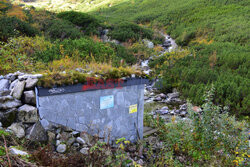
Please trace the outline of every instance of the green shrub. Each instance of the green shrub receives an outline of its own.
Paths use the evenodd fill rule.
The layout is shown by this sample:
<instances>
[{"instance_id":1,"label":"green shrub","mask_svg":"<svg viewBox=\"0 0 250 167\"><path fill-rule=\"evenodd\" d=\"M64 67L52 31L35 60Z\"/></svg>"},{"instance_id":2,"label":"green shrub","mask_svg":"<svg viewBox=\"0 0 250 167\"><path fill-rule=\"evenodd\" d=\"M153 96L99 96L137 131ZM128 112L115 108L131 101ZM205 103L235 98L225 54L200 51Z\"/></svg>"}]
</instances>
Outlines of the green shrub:
<instances>
[{"instance_id":1,"label":"green shrub","mask_svg":"<svg viewBox=\"0 0 250 167\"><path fill-rule=\"evenodd\" d=\"M66 12L62 12L57 15L57 17L58 17L65 20L69 21L76 25L81 27L81 31L82 29L86 35L94 34L98 34L99 33L97 28L100 27L100 24L98 20L92 16L85 13L78 12L72 11L68 11Z\"/></svg>"},{"instance_id":2,"label":"green shrub","mask_svg":"<svg viewBox=\"0 0 250 167\"><path fill-rule=\"evenodd\" d=\"M204 102L202 106L203 110L201 114L193 110L191 104L189 104L188 111L189 112L188 119L184 120L175 121L175 117L172 118L172 122L166 124L161 120L154 120L154 125L159 128L159 137L164 144L161 148L164 152L170 154L168 157L162 156L166 159L164 163L169 165L173 161L178 161L178 158L170 158L173 157L177 157L181 156L186 161L181 161L181 164L185 166L232 166L237 161L238 165L245 166L249 164L247 156L248 142L247 128L250 126L244 121L237 121L234 116L228 116L228 108L222 108L217 106L212 103L214 96L214 90L212 87L203 98Z\"/></svg>"},{"instance_id":3,"label":"green shrub","mask_svg":"<svg viewBox=\"0 0 250 167\"><path fill-rule=\"evenodd\" d=\"M125 42L129 40L136 41L140 39L140 38L144 38L151 39L153 38L153 31L149 29L145 28L142 27L136 24L130 23L122 23L114 27L114 30L108 35L110 35L112 39L116 39L120 41Z\"/></svg>"},{"instance_id":4,"label":"green shrub","mask_svg":"<svg viewBox=\"0 0 250 167\"><path fill-rule=\"evenodd\" d=\"M15 17L1 17L0 20L0 40L3 41L7 41L8 39L8 38L22 35L33 36L34 36L39 33L38 32L38 31L27 23L22 21Z\"/></svg>"},{"instance_id":5,"label":"green shrub","mask_svg":"<svg viewBox=\"0 0 250 167\"><path fill-rule=\"evenodd\" d=\"M50 38L55 39L60 39L62 40L67 38L74 39L79 38L83 35L82 34L79 29L76 28L71 22L64 20L51 20L49 24L47 29L45 29L45 32Z\"/></svg>"}]
</instances>

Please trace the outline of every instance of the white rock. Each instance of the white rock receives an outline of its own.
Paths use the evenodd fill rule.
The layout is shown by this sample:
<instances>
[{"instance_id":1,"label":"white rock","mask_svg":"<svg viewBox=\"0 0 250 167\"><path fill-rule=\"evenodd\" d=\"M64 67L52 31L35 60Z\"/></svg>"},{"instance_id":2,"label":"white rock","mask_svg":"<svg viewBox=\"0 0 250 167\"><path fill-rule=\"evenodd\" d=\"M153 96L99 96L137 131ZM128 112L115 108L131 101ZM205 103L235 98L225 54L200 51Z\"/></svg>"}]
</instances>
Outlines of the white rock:
<instances>
[{"instance_id":1,"label":"white rock","mask_svg":"<svg viewBox=\"0 0 250 167\"><path fill-rule=\"evenodd\" d=\"M28 153L17 149L13 147L10 147L9 152L14 155L19 155L23 156L28 155Z\"/></svg>"},{"instance_id":2,"label":"white rock","mask_svg":"<svg viewBox=\"0 0 250 167\"><path fill-rule=\"evenodd\" d=\"M20 99L22 95L25 85L25 81L18 81L13 89L12 94L13 97L17 99Z\"/></svg>"},{"instance_id":3,"label":"white rock","mask_svg":"<svg viewBox=\"0 0 250 167\"><path fill-rule=\"evenodd\" d=\"M5 79L1 79L0 82L0 91L2 91L9 88L9 80Z\"/></svg>"},{"instance_id":4,"label":"white rock","mask_svg":"<svg viewBox=\"0 0 250 167\"><path fill-rule=\"evenodd\" d=\"M58 145L56 150L58 151L56 152L63 153L67 150L65 149L67 149L65 144L60 144Z\"/></svg>"},{"instance_id":5,"label":"white rock","mask_svg":"<svg viewBox=\"0 0 250 167\"><path fill-rule=\"evenodd\" d=\"M60 140L56 140L56 146L58 146L62 143L61 142Z\"/></svg>"},{"instance_id":6,"label":"white rock","mask_svg":"<svg viewBox=\"0 0 250 167\"><path fill-rule=\"evenodd\" d=\"M88 152L89 148L83 148L79 151L83 154L86 155L88 155Z\"/></svg>"},{"instance_id":7,"label":"white rock","mask_svg":"<svg viewBox=\"0 0 250 167\"><path fill-rule=\"evenodd\" d=\"M23 125L20 123L14 123L9 127L7 128L12 131L18 138L23 138L25 135L25 131Z\"/></svg>"},{"instance_id":8,"label":"white rock","mask_svg":"<svg viewBox=\"0 0 250 167\"><path fill-rule=\"evenodd\" d=\"M36 86L36 85L38 81L38 79L34 78L36 79L30 78L29 77L26 81L25 89L26 87L26 89L30 89Z\"/></svg>"},{"instance_id":9,"label":"white rock","mask_svg":"<svg viewBox=\"0 0 250 167\"><path fill-rule=\"evenodd\" d=\"M76 141L81 144L86 144L85 140L80 137L78 137L77 136Z\"/></svg>"}]
</instances>

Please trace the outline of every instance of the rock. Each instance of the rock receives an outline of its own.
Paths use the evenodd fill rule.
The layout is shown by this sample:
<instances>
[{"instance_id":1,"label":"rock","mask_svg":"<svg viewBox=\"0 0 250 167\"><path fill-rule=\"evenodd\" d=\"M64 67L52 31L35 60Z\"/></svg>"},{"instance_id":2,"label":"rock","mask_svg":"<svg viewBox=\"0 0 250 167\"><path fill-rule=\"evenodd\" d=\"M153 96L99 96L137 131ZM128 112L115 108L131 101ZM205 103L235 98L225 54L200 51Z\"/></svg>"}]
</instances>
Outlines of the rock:
<instances>
[{"instance_id":1,"label":"rock","mask_svg":"<svg viewBox=\"0 0 250 167\"><path fill-rule=\"evenodd\" d=\"M56 139L60 139L61 138L61 134L57 134Z\"/></svg>"},{"instance_id":2,"label":"rock","mask_svg":"<svg viewBox=\"0 0 250 167\"><path fill-rule=\"evenodd\" d=\"M20 123L14 123L9 127L7 128L12 131L18 138L23 138L25 135L25 133L23 125Z\"/></svg>"},{"instance_id":3,"label":"rock","mask_svg":"<svg viewBox=\"0 0 250 167\"><path fill-rule=\"evenodd\" d=\"M9 90L2 90L4 91L0 91L0 98L2 96L6 96L10 95L11 91Z\"/></svg>"},{"instance_id":4,"label":"rock","mask_svg":"<svg viewBox=\"0 0 250 167\"><path fill-rule=\"evenodd\" d=\"M11 109L12 108L16 108L22 105L21 101L14 99L16 100L7 101L3 103L0 103L0 111L1 109L4 110Z\"/></svg>"},{"instance_id":5,"label":"rock","mask_svg":"<svg viewBox=\"0 0 250 167\"><path fill-rule=\"evenodd\" d=\"M67 148L65 144L59 144L56 149L58 151L56 152L63 153L65 152Z\"/></svg>"},{"instance_id":6,"label":"rock","mask_svg":"<svg viewBox=\"0 0 250 167\"><path fill-rule=\"evenodd\" d=\"M24 101L26 104L30 104L35 105L36 103L36 96L34 91L32 90L28 91L25 91L24 94Z\"/></svg>"},{"instance_id":7,"label":"rock","mask_svg":"<svg viewBox=\"0 0 250 167\"><path fill-rule=\"evenodd\" d=\"M5 78L11 81L11 82L15 80L16 79L16 75L11 73L10 73L6 75Z\"/></svg>"},{"instance_id":8,"label":"rock","mask_svg":"<svg viewBox=\"0 0 250 167\"><path fill-rule=\"evenodd\" d=\"M8 95L6 96L4 96L0 97L0 103L4 103L6 101L14 100L14 98L12 96Z\"/></svg>"},{"instance_id":9,"label":"rock","mask_svg":"<svg viewBox=\"0 0 250 167\"><path fill-rule=\"evenodd\" d=\"M73 143L72 147L74 148L72 149L78 150L76 149L80 148L80 144L78 143Z\"/></svg>"},{"instance_id":10,"label":"rock","mask_svg":"<svg viewBox=\"0 0 250 167\"><path fill-rule=\"evenodd\" d=\"M174 110L175 113L178 114L180 113L180 110Z\"/></svg>"},{"instance_id":11,"label":"rock","mask_svg":"<svg viewBox=\"0 0 250 167\"><path fill-rule=\"evenodd\" d=\"M9 80L5 79L1 79L0 82L0 91L8 90L9 88Z\"/></svg>"},{"instance_id":12,"label":"rock","mask_svg":"<svg viewBox=\"0 0 250 167\"><path fill-rule=\"evenodd\" d=\"M14 88L18 81L18 79L14 80L10 85L9 90L12 90Z\"/></svg>"},{"instance_id":13,"label":"rock","mask_svg":"<svg viewBox=\"0 0 250 167\"><path fill-rule=\"evenodd\" d=\"M20 99L22 95L25 85L25 81L18 81L13 89L12 94L13 97L17 99Z\"/></svg>"},{"instance_id":14,"label":"rock","mask_svg":"<svg viewBox=\"0 0 250 167\"><path fill-rule=\"evenodd\" d=\"M152 100L156 101L161 101L162 100L161 97L157 97Z\"/></svg>"},{"instance_id":15,"label":"rock","mask_svg":"<svg viewBox=\"0 0 250 167\"><path fill-rule=\"evenodd\" d=\"M9 126L16 120L17 110L16 108L11 108L13 109L10 109L4 112L0 112L0 120L2 123L3 127L7 127Z\"/></svg>"},{"instance_id":16,"label":"rock","mask_svg":"<svg viewBox=\"0 0 250 167\"><path fill-rule=\"evenodd\" d=\"M92 136L85 132L84 132L80 134L80 137L89 145L91 145L91 141L93 140L93 136Z\"/></svg>"},{"instance_id":17,"label":"rock","mask_svg":"<svg viewBox=\"0 0 250 167\"><path fill-rule=\"evenodd\" d=\"M34 107L26 104L18 108L18 120L22 122L29 123L34 123L38 121L37 111L38 110Z\"/></svg>"},{"instance_id":18,"label":"rock","mask_svg":"<svg viewBox=\"0 0 250 167\"><path fill-rule=\"evenodd\" d=\"M164 110L160 109L162 110L156 110L155 112L162 115L167 114L170 112L168 110Z\"/></svg>"},{"instance_id":19,"label":"rock","mask_svg":"<svg viewBox=\"0 0 250 167\"><path fill-rule=\"evenodd\" d=\"M30 89L35 87L38 81L38 79L34 78L36 79L30 78L29 77L26 81L25 89L26 87L26 89Z\"/></svg>"},{"instance_id":20,"label":"rock","mask_svg":"<svg viewBox=\"0 0 250 167\"><path fill-rule=\"evenodd\" d=\"M29 154L28 153L17 149L13 147L10 147L9 151L11 153L9 154L18 155L24 156Z\"/></svg>"},{"instance_id":21,"label":"rock","mask_svg":"<svg viewBox=\"0 0 250 167\"><path fill-rule=\"evenodd\" d=\"M166 99L166 95L162 93L158 95L160 96L159 97L162 99Z\"/></svg>"},{"instance_id":22,"label":"rock","mask_svg":"<svg viewBox=\"0 0 250 167\"><path fill-rule=\"evenodd\" d=\"M18 79L21 81L25 80L29 78L36 79L40 78L44 75L40 74L33 74L35 75L29 74L24 74L26 75L22 75L20 76L19 74Z\"/></svg>"},{"instance_id":23,"label":"rock","mask_svg":"<svg viewBox=\"0 0 250 167\"><path fill-rule=\"evenodd\" d=\"M188 104L182 104L184 105L180 105L180 110L182 111L186 111L188 106L186 105Z\"/></svg>"},{"instance_id":24,"label":"rock","mask_svg":"<svg viewBox=\"0 0 250 167\"><path fill-rule=\"evenodd\" d=\"M72 137L68 139L67 144L69 146L70 146L74 143L76 139L73 137Z\"/></svg>"},{"instance_id":25,"label":"rock","mask_svg":"<svg viewBox=\"0 0 250 167\"><path fill-rule=\"evenodd\" d=\"M83 154L86 155L88 155L88 152L89 148L83 148L79 151Z\"/></svg>"},{"instance_id":26,"label":"rock","mask_svg":"<svg viewBox=\"0 0 250 167\"><path fill-rule=\"evenodd\" d=\"M55 137L56 137L55 133L54 133L50 131L48 131L47 134L49 143L53 143L51 142L55 141Z\"/></svg>"},{"instance_id":27,"label":"rock","mask_svg":"<svg viewBox=\"0 0 250 167\"><path fill-rule=\"evenodd\" d=\"M56 140L56 146L60 145L61 143L61 141L60 140Z\"/></svg>"},{"instance_id":28,"label":"rock","mask_svg":"<svg viewBox=\"0 0 250 167\"><path fill-rule=\"evenodd\" d=\"M73 131L71 134L73 135L71 136L78 137L80 136L80 132L76 131Z\"/></svg>"},{"instance_id":29,"label":"rock","mask_svg":"<svg viewBox=\"0 0 250 167\"><path fill-rule=\"evenodd\" d=\"M179 92L174 92L176 93L168 93L167 96L171 99L180 97L179 96Z\"/></svg>"},{"instance_id":30,"label":"rock","mask_svg":"<svg viewBox=\"0 0 250 167\"><path fill-rule=\"evenodd\" d=\"M76 140L77 142L83 145L84 144L86 144L85 140L80 137L77 137Z\"/></svg>"},{"instance_id":31,"label":"rock","mask_svg":"<svg viewBox=\"0 0 250 167\"><path fill-rule=\"evenodd\" d=\"M47 134L45 130L42 126L40 122L41 121L39 121L35 123L31 128L26 136L27 139L34 141L47 141L48 139Z\"/></svg>"},{"instance_id":32,"label":"rock","mask_svg":"<svg viewBox=\"0 0 250 167\"><path fill-rule=\"evenodd\" d=\"M152 49L153 47L154 49L154 43L146 39L143 39L142 41L147 47Z\"/></svg>"},{"instance_id":33,"label":"rock","mask_svg":"<svg viewBox=\"0 0 250 167\"><path fill-rule=\"evenodd\" d=\"M185 117L187 113L186 111L182 111L180 114L180 116Z\"/></svg>"},{"instance_id":34,"label":"rock","mask_svg":"<svg viewBox=\"0 0 250 167\"><path fill-rule=\"evenodd\" d=\"M168 110L170 109L166 106L165 106L160 109L162 110Z\"/></svg>"}]
</instances>

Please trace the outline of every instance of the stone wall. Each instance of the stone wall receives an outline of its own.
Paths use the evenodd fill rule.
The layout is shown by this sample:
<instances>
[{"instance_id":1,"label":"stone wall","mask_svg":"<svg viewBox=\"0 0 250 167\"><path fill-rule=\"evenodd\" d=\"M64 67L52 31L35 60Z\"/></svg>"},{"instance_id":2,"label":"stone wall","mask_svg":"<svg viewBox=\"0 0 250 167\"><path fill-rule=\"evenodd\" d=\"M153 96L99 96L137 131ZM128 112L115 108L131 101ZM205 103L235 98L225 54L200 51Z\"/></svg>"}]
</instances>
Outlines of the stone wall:
<instances>
[{"instance_id":1,"label":"stone wall","mask_svg":"<svg viewBox=\"0 0 250 167\"><path fill-rule=\"evenodd\" d=\"M143 135L143 116L144 94L144 85L134 85L130 86L126 86L122 88L108 89L102 89L82 92L65 94L47 96L43 96L38 98L39 105L38 109L44 126L49 125L49 122L57 123L71 128L78 131L83 131L87 132L92 135L98 134L100 136L106 138L110 135L112 140L119 138L124 137L128 140L132 141L136 141L138 137L138 133L141 139ZM114 105L106 109L101 109L101 98L107 96L113 96ZM133 105L137 105L137 112L129 113L129 108Z\"/></svg>"},{"instance_id":2,"label":"stone wall","mask_svg":"<svg viewBox=\"0 0 250 167\"><path fill-rule=\"evenodd\" d=\"M77 150L86 155L89 148L98 140L103 140L110 134L113 140L121 137L125 137L129 140L135 141L138 136L143 137L143 104L144 96L143 92L144 88L143 84L128 86L118 89L98 90L58 95L40 97L36 98L35 88L39 78L43 76L40 74L28 74L17 72L0 77L0 129L10 132L20 138L25 138L32 141L55 143L55 151L63 153L70 148ZM100 96L114 95L114 106L106 109L100 109ZM137 112L129 114L129 106L137 104ZM111 130L109 134L109 129Z\"/></svg>"}]
</instances>

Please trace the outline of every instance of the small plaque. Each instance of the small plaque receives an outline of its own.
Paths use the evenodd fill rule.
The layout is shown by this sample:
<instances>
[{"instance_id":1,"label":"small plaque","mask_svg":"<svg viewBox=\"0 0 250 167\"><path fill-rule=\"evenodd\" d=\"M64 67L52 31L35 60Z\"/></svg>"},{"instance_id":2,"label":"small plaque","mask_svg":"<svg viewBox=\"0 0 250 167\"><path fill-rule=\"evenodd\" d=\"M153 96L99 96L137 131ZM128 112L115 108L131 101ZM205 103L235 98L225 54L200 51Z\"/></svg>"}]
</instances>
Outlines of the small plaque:
<instances>
[{"instance_id":1,"label":"small plaque","mask_svg":"<svg viewBox=\"0 0 250 167\"><path fill-rule=\"evenodd\" d=\"M104 96L100 97L100 109L106 109L114 107L114 96L112 95L108 96Z\"/></svg>"},{"instance_id":2,"label":"small plaque","mask_svg":"<svg viewBox=\"0 0 250 167\"><path fill-rule=\"evenodd\" d=\"M129 108L129 112L130 114L133 113L137 112L137 104L133 105L130 105Z\"/></svg>"}]
</instances>

